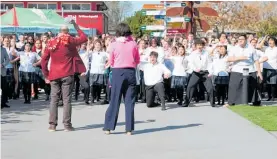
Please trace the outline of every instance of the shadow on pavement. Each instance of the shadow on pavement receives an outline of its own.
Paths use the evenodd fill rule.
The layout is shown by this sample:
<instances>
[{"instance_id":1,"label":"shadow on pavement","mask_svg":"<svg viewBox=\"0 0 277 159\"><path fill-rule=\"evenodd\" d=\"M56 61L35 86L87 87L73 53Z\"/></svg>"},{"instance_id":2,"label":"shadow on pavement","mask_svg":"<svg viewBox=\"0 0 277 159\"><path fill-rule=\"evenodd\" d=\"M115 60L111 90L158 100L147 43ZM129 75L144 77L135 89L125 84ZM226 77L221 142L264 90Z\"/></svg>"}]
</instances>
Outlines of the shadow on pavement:
<instances>
[{"instance_id":1,"label":"shadow on pavement","mask_svg":"<svg viewBox=\"0 0 277 159\"><path fill-rule=\"evenodd\" d=\"M187 125L172 126L168 126L159 128L154 128L146 129L142 130L134 131L134 135L138 135L143 134L156 132L163 131L173 130L187 128L200 126L203 124L189 124Z\"/></svg>"},{"instance_id":2,"label":"shadow on pavement","mask_svg":"<svg viewBox=\"0 0 277 159\"><path fill-rule=\"evenodd\" d=\"M76 131L85 130L94 129L103 128L104 126L104 124L90 124L92 125L88 125L81 127L75 128ZM150 119L152 120L140 121L135 121L135 124L146 123L151 123L157 121L155 120ZM117 126L121 126L125 125L125 122L121 122L117 123Z\"/></svg>"}]
</instances>

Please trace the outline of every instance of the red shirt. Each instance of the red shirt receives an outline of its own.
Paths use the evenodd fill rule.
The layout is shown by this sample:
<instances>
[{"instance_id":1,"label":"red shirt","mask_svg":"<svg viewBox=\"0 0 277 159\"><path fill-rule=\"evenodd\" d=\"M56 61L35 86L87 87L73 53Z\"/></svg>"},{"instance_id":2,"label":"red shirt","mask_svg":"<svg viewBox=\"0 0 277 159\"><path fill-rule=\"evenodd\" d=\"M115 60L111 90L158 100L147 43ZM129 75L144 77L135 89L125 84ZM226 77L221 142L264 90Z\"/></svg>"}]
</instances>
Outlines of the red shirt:
<instances>
[{"instance_id":1,"label":"red shirt","mask_svg":"<svg viewBox=\"0 0 277 159\"><path fill-rule=\"evenodd\" d=\"M78 33L79 37L72 37L68 35L62 36L62 38L57 37L52 40L49 41L47 45L41 60L41 63L42 71L46 79L51 80L49 81L54 80L62 78L73 75L76 73L81 73L86 72L86 68L81 59L76 48L79 45L86 42L87 38L83 31L79 30L78 29ZM50 71L49 69L48 71L48 65L50 57L51 57Z\"/></svg>"}]
</instances>

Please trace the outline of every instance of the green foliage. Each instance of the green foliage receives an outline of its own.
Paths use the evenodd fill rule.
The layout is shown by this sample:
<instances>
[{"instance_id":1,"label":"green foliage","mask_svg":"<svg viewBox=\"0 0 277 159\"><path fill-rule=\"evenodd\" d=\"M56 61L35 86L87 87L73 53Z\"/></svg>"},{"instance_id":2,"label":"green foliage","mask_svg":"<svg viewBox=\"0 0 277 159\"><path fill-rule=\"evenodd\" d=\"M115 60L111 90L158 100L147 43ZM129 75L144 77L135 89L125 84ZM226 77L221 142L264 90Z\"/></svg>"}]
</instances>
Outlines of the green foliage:
<instances>
[{"instance_id":1,"label":"green foliage","mask_svg":"<svg viewBox=\"0 0 277 159\"><path fill-rule=\"evenodd\" d=\"M262 36L266 35L277 36L277 17L272 17L268 19L260 22L258 24L259 31L258 32L258 36Z\"/></svg>"},{"instance_id":2,"label":"green foliage","mask_svg":"<svg viewBox=\"0 0 277 159\"><path fill-rule=\"evenodd\" d=\"M151 31L141 30L141 27L146 25L150 25L154 23L156 21L153 16L147 16L142 14L142 11L138 11L132 16L127 18L125 21L130 27L132 31L133 35L135 35L137 37L141 37L145 34L150 35Z\"/></svg>"}]
</instances>

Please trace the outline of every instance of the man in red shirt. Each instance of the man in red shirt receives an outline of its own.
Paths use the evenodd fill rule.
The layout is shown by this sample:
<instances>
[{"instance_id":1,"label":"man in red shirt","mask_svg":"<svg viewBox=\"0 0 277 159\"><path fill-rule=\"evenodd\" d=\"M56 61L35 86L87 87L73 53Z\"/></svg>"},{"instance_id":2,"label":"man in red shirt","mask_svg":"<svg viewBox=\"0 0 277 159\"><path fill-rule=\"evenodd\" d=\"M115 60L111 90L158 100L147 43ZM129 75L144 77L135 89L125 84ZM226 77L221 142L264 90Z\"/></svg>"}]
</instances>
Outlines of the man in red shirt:
<instances>
[{"instance_id":1,"label":"man in red shirt","mask_svg":"<svg viewBox=\"0 0 277 159\"><path fill-rule=\"evenodd\" d=\"M72 20L71 22L74 26L78 33L79 37L74 37L70 36L68 26L61 27L60 32L58 36L50 40L47 45L41 60L41 64L43 73L46 79L46 82L50 82L51 86L51 95L50 110L49 125L50 123L49 131L55 131L56 129L58 117L58 103L61 94L62 96L64 108L63 117L63 123L66 131L73 131L74 129L71 123L71 109L72 111L71 102L71 98L74 81L74 73L81 73L81 77L85 75L86 69L77 51L76 47L87 41L87 38L83 31L81 31L77 24ZM50 69L48 69L48 64L51 57Z\"/></svg>"}]
</instances>

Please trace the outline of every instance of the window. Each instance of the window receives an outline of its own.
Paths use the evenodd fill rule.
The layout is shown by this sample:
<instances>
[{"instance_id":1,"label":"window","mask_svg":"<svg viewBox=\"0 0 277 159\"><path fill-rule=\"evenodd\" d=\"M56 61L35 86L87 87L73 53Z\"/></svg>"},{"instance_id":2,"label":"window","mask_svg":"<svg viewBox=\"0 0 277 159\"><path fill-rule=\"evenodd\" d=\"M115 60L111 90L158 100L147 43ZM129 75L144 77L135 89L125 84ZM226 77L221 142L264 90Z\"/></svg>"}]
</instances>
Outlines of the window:
<instances>
[{"instance_id":1,"label":"window","mask_svg":"<svg viewBox=\"0 0 277 159\"><path fill-rule=\"evenodd\" d=\"M28 6L28 8L32 8L43 9L49 9L56 10L56 4L47 4L41 3L37 4L33 3L29 3Z\"/></svg>"},{"instance_id":2,"label":"window","mask_svg":"<svg viewBox=\"0 0 277 159\"><path fill-rule=\"evenodd\" d=\"M48 4L48 9L56 10L57 8L56 4Z\"/></svg>"},{"instance_id":3,"label":"window","mask_svg":"<svg viewBox=\"0 0 277 159\"><path fill-rule=\"evenodd\" d=\"M63 9L66 10L71 10L71 4L62 4Z\"/></svg>"},{"instance_id":4,"label":"window","mask_svg":"<svg viewBox=\"0 0 277 159\"><path fill-rule=\"evenodd\" d=\"M62 4L63 9L66 10L86 10L90 11L91 9L91 5L92 4L88 3L76 4L78 3L74 4L64 3L66 4Z\"/></svg>"},{"instance_id":5,"label":"window","mask_svg":"<svg viewBox=\"0 0 277 159\"><path fill-rule=\"evenodd\" d=\"M38 4L38 7L36 8L41 9L47 9L47 4Z\"/></svg>"},{"instance_id":6,"label":"window","mask_svg":"<svg viewBox=\"0 0 277 159\"><path fill-rule=\"evenodd\" d=\"M23 3L1 3L1 8L2 10L11 9L15 7L19 7L23 8Z\"/></svg>"},{"instance_id":7,"label":"window","mask_svg":"<svg viewBox=\"0 0 277 159\"><path fill-rule=\"evenodd\" d=\"M37 8L37 4L28 4L28 8Z\"/></svg>"},{"instance_id":8,"label":"window","mask_svg":"<svg viewBox=\"0 0 277 159\"><path fill-rule=\"evenodd\" d=\"M91 10L91 5L89 4L81 4L81 10Z\"/></svg>"},{"instance_id":9,"label":"window","mask_svg":"<svg viewBox=\"0 0 277 159\"><path fill-rule=\"evenodd\" d=\"M17 3L16 2L15 7L24 8L23 4L21 3Z\"/></svg>"},{"instance_id":10,"label":"window","mask_svg":"<svg viewBox=\"0 0 277 159\"><path fill-rule=\"evenodd\" d=\"M10 9L14 8L14 4L12 3L2 3L1 6L1 8L5 10L6 9Z\"/></svg>"},{"instance_id":11,"label":"window","mask_svg":"<svg viewBox=\"0 0 277 159\"><path fill-rule=\"evenodd\" d=\"M81 10L81 4L72 4L72 10Z\"/></svg>"}]
</instances>

